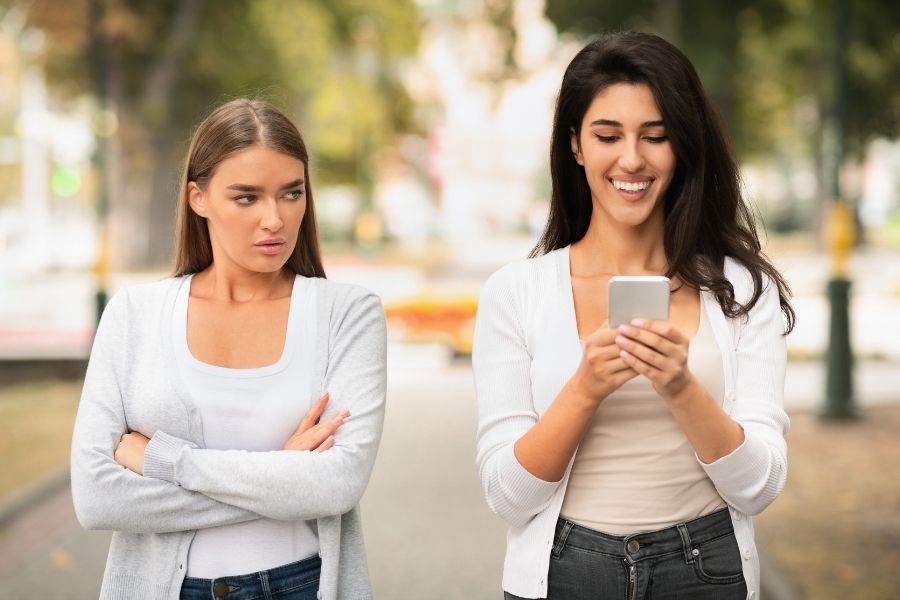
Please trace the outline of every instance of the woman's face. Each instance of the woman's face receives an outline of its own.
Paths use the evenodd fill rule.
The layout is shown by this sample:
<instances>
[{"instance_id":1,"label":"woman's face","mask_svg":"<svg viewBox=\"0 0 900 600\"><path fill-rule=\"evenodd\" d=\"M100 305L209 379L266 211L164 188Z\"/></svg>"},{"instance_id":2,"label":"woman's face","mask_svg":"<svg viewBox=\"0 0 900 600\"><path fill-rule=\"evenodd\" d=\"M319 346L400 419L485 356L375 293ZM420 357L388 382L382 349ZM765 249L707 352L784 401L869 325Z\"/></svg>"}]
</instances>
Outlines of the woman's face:
<instances>
[{"instance_id":1,"label":"woman's face","mask_svg":"<svg viewBox=\"0 0 900 600\"><path fill-rule=\"evenodd\" d=\"M637 227L656 220L663 223L662 200L674 174L676 158L666 134L666 128L652 92L647 85L620 83L607 87L595 96L582 121L580 135L571 134L572 150L578 163L583 166L591 193L594 213L607 221L629 227Z\"/></svg>"},{"instance_id":2,"label":"woman's face","mask_svg":"<svg viewBox=\"0 0 900 600\"><path fill-rule=\"evenodd\" d=\"M277 272L283 267L295 248L306 206L305 167L301 160L259 144L235 153L220 163L204 190L193 182L189 182L189 198L192 209L207 220L212 246L214 264L218 267L236 267L240 270L261 273Z\"/></svg>"}]
</instances>

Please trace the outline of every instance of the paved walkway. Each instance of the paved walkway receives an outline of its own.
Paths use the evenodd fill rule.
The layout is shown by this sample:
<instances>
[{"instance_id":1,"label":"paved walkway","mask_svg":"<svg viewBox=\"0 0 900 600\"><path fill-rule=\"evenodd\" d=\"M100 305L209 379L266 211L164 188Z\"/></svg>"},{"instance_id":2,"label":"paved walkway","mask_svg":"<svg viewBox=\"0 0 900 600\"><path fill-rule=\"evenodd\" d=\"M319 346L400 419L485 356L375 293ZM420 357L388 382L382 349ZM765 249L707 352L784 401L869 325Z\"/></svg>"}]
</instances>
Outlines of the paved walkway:
<instances>
[{"instance_id":1,"label":"paved walkway","mask_svg":"<svg viewBox=\"0 0 900 600\"><path fill-rule=\"evenodd\" d=\"M378 461L362 505L367 549L377 598L390 600L447 599L498 599L506 528L485 506L474 462L474 427L476 416L470 369L465 363L450 363L443 347L392 347L392 369L389 379L389 399L384 434ZM63 488L0 530L0 600L39 598L43 600L77 600L96 598L110 534L104 532L84 532L75 521L68 489ZM900 401L900 370L895 363L865 363L856 372L861 407ZM791 363L787 379L787 405L793 409L815 409L819 405L824 382L821 363Z\"/></svg>"}]
</instances>

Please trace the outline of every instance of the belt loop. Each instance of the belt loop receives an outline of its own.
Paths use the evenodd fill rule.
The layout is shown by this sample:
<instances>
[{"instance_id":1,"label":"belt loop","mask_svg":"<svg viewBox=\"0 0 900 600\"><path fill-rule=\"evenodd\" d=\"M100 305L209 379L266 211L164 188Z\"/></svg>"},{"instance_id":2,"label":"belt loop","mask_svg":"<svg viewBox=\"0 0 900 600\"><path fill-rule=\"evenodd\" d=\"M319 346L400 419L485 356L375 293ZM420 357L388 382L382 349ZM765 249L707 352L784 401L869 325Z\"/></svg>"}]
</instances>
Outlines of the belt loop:
<instances>
[{"instance_id":1,"label":"belt loop","mask_svg":"<svg viewBox=\"0 0 900 600\"><path fill-rule=\"evenodd\" d=\"M694 562L694 558L692 554L692 548L690 536L686 523L682 522L676 526L682 540L684 554L686 563L691 564Z\"/></svg>"},{"instance_id":2,"label":"belt loop","mask_svg":"<svg viewBox=\"0 0 900 600\"><path fill-rule=\"evenodd\" d=\"M573 523L567 520L563 520L563 526L558 539L552 550L552 554L553 558L558 559L566 543L567 538L573 527Z\"/></svg>"},{"instance_id":3,"label":"belt loop","mask_svg":"<svg viewBox=\"0 0 900 600\"><path fill-rule=\"evenodd\" d=\"M258 573L259 578L263 594L263 598L268 599L272 598L272 596L269 579L269 572L265 570Z\"/></svg>"}]
</instances>

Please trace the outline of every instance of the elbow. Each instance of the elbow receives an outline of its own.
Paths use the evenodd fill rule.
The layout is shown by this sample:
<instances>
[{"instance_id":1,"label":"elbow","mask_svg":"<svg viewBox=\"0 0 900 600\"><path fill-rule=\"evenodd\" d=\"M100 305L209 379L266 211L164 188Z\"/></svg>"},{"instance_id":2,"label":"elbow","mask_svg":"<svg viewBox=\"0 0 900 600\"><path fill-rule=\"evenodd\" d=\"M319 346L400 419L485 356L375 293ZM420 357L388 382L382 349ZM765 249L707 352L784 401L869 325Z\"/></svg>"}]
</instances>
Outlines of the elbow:
<instances>
[{"instance_id":1,"label":"elbow","mask_svg":"<svg viewBox=\"0 0 900 600\"><path fill-rule=\"evenodd\" d=\"M746 494L737 494L730 498L725 498L726 502L742 513L752 517L758 515L774 502L783 490L786 482L786 472L780 465L776 465L765 479L757 486L748 490Z\"/></svg>"},{"instance_id":2,"label":"elbow","mask_svg":"<svg viewBox=\"0 0 900 600\"><path fill-rule=\"evenodd\" d=\"M529 506L519 502L508 492L504 492L500 487L499 482L493 483L489 480L482 480L485 493L485 499L490 511L499 517L512 528L519 528L524 526L549 505L549 500L536 506Z\"/></svg>"},{"instance_id":3,"label":"elbow","mask_svg":"<svg viewBox=\"0 0 900 600\"><path fill-rule=\"evenodd\" d=\"M87 530L111 530L116 528L114 523L111 523L109 511L104 508L97 499L84 498L82 494L75 493L73 488L73 505L76 518L81 527Z\"/></svg>"},{"instance_id":4,"label":"elbow","mask_svg":"<svg viewBox=\"0 0 900 600\"><path fill-rule=\"evenodd\" d=\"M491 511L505 522L512 528L518 528L522 527L532 519L535 515L524 511L515 509L507 502L500 502L489 497L487 499L488 506Z\"/></svg>"},{"instance_id":5,"label":"elbow","mask_svg":"<svg viewBox=\"0 0 900 600\"><path fill-rule=\"evenodd\" d=\"M326 514L337 515L341 515L349 512L359 505L367 485L368 477L362 481L354 482L342 482L342 485L337 485L332 491L332 495L329 502L322 508L328 511Z\"/></svg>"}]
</instances>

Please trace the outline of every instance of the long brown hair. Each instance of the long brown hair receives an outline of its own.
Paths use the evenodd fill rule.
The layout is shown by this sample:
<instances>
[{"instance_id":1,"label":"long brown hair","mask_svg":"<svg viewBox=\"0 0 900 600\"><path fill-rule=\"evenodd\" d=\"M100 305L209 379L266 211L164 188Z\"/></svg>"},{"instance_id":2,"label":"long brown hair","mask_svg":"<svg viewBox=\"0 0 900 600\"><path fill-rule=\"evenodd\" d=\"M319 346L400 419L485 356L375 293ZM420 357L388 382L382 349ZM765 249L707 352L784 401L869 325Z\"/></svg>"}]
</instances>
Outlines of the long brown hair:
<instances>
[{"instance_id":1,"label":"long brown hair","mask_svg":"<svg viewBox=\"0 0 900 600\"><path fill-rule=\"evenodd\" d=\"M243 98L234 100L220 106L201 122L193 134L180 182L176 234L176 254L173 275L178 276L200 272L213 262L212 248L206 220L195 213L188 202L188 183L193 182L204 190L220 163L235 153L256 145L263 145L300 160L304 164L306 207L295 248L284 267L295 274L313 277L325 277L320 254L312 191L309 174L309 156L300 132L288 118L271 104L261 100Z\"/></svg>"},{"instance_id":2,"label":"long brown hair","mask_svg":"<svg viewBox=\"0 0 900 600\"><path fill-rule=\"evenodd\" d=\"M761 296L767 278L777 286L781 308L786 320L786 333L792 331L796 317L789 300L790 290L782 275L762 252L752 213L741 195L738 169L715 110L688 58L677 47L655 35L637 32L610 33L591 42L577 54L564 72L553 122L550 157L552 192L547 226L530 256L538 256L579 241L587 232L592 213L591 194L583 168L576 162L571 149L571 131L579 135L584 115L597 93L616 83L643 83L651 89L662 115L676 158L675 174L664 198L664 247L669 266L667 276L678 276L687 286L712 292L727 317L746 316ZM733 257L750 272L754 291L744 304L736 300L733 286L724 275L724 257Z\"/></svg>"}]
</instances>

